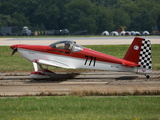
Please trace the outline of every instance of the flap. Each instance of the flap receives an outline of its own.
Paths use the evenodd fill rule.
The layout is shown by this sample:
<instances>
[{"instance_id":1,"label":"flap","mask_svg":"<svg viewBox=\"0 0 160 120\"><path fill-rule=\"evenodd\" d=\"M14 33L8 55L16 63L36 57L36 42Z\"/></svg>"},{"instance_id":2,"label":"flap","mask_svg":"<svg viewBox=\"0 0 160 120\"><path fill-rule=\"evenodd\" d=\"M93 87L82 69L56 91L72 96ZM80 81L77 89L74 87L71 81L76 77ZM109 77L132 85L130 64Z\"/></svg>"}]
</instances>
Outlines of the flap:
<instances>
[{"instance_id":1,"label":"flap","mask_svg":"<svg viewBox=\"0 0 160 120\"><path fill-rule=\"evenodd\" d=\"M56 61L50 60L45 60L39 59L37 62L37 63L45 65L58 67L65 68L72 68L68 66L70 65L67 65L67 64Z\"/></svg>"}]
</instances>

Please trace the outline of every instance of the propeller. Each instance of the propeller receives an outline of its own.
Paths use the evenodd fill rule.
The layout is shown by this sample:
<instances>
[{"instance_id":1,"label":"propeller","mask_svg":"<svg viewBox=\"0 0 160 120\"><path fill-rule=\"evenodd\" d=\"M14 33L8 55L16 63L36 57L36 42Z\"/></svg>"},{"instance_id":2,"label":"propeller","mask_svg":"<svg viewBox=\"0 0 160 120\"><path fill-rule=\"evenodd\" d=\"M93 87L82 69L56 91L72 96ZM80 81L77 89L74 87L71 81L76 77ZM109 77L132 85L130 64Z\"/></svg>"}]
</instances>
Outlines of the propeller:
<instances>
[{"instance_id":1,"label":"propeller","mask_svg":"<svg viewBox=\"0 0 160 120\"><path fill-rule=\"evenodd\" d=\"M17 48L14 48L12 52L11 56L14 55L15 52L17 52Z\"/></svg>"},{"instance_id":2,"label":"propeller","mask_svg":"<svg viewBox=\"0 0 160 120\"><path fill-rule=\"evenodd\" d=\"M21 40L19 44L16 44L9 47L13 50L11 56L15 54L15 52L18 52L18 48L21 42Z\"/></svg>"}]
</instances>

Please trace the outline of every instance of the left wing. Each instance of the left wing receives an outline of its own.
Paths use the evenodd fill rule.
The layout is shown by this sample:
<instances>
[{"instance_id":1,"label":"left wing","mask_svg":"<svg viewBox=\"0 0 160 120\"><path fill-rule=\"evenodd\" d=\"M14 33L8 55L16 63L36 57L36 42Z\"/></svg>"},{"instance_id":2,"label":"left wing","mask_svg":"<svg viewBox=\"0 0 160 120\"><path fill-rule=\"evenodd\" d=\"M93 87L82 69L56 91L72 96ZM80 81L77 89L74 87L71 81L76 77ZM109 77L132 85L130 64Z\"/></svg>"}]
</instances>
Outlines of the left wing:
<instances>
[{"instance_id":1,"label":"left wing","mask_svg":"<svg viewBox=\"0 0 160 120\"><path fill-rule=\"evenodd\" d=\"M56 61L52 60L47 60L39 59L35 59L31 61L33 62L44 65L51 66L59 67L63 68L67 68L70 69L68 68L72 69L70 68L74 69L75 68L71 67L67 64Z\"/></svg>"}]
</instances>

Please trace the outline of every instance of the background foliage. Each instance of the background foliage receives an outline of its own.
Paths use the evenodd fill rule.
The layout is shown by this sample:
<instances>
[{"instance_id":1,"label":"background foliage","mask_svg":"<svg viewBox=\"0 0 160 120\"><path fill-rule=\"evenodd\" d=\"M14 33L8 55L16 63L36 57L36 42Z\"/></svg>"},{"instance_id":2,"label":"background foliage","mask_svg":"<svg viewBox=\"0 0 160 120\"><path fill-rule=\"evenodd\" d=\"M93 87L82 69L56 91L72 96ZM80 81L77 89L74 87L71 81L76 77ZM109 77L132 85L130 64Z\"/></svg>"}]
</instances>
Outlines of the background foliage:
<instances>
[{"instance_id":1,"label":"background foliage","mask_svg":"<svg viewBox=\"0 0 160 120\"><path fill-rule=\"evenodd\" d=\"M43 29L52 30L63 29L67 28L72 32L87 29L90 34L96 34L100 33L105 30L110 31L120 29L121 26L126 26L127 30L143 31L145 30L152 31L152 27L157 26L160 28L160 0L46 0L0 0L0 27L7 26L18 26L20 32L23 26L29 26L33 30L39 30Z\"/></svg>"}]
</instances>

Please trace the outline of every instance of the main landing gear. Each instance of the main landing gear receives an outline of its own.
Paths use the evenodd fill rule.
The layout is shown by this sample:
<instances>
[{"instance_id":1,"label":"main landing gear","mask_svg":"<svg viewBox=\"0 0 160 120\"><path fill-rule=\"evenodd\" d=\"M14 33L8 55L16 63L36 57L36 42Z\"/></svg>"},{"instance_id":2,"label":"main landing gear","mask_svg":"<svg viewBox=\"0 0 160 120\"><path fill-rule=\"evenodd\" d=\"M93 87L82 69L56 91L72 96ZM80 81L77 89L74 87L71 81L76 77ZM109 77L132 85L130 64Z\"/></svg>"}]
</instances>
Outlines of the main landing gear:
<instances>
[{"instance_id":1,"label":"main landing gear","mask_svg":"<svg viewBox=\"0 0 160 120\"><path fill-rule=\"evenodd\" d=\"M51 78L51 75L56 73L53 73L53 72L46 69L43 69L43 73L41 69L40 69L37 71L31 72L30 75L32 78L36 80L41 79L47 79Z\"/></svg>"},{"instance_id":2,"label":"main landing gear","mask_svg":"<svg viewBox=\"0 0 160 120\"><path fill-rule=\"evenodd\" d=\"M38 64L40 68L38 71L38 68L37 63L35 63L33 62L34 69L35 71L30 73L30 76L34 79L38 80L39 79L47 79L52 78L50 77L56 73L52 73L54 72L47 70L49 69L44 69L43 70L42 65Z\"/></svg>"}]
</instances>

